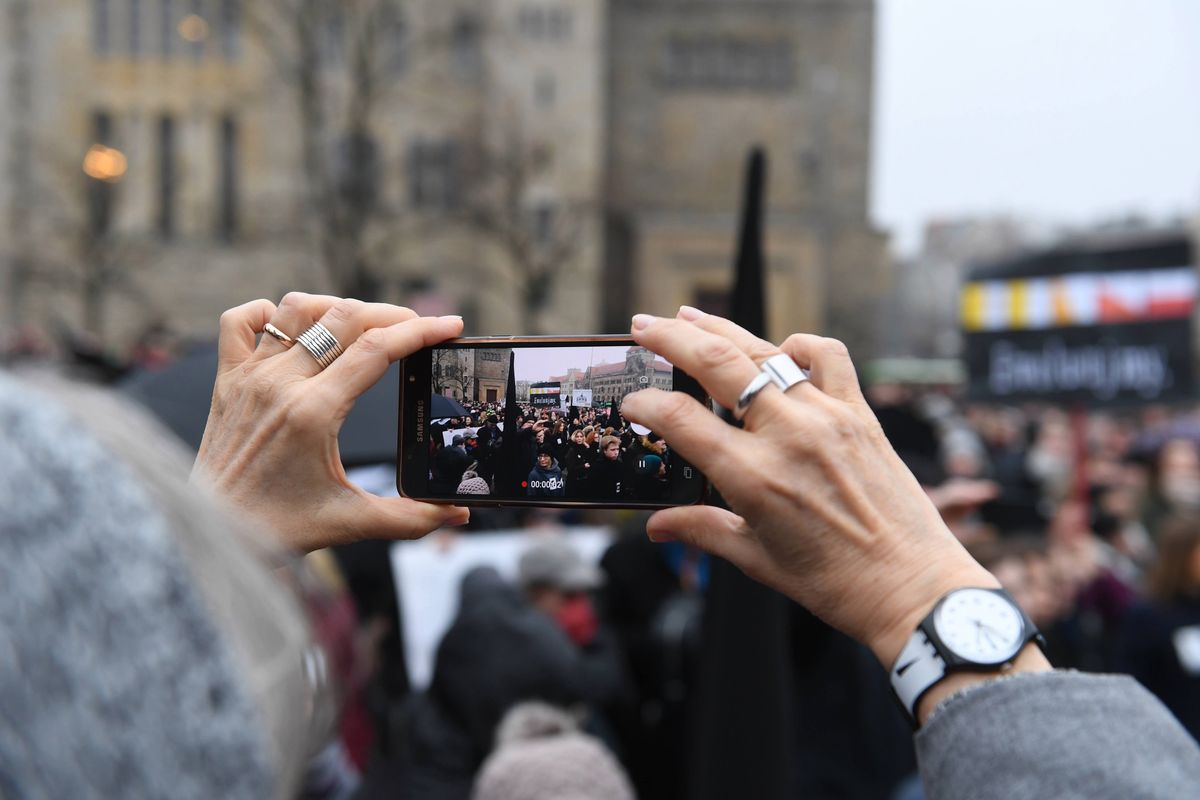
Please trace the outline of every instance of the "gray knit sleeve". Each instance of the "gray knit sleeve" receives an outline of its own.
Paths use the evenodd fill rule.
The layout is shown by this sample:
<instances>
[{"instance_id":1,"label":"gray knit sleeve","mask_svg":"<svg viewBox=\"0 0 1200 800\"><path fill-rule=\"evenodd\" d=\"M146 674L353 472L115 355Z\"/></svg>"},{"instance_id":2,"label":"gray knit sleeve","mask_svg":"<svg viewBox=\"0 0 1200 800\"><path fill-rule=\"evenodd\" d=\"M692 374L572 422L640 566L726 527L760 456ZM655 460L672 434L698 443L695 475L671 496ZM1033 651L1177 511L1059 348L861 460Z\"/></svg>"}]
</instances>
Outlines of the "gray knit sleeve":
<instances>
[{"instance_id":1,"label":"gray knit sleeve","mask_svg":"<svg viewBox=\"0 0 1200 800\"><path fill-rule=\"evenodd\" d=\"M1077 798L1091 800L1127 798L1200 798L1200 747L1157 699L1129 676L1053 672L1025 675L985 684L947 702L916 735L918 762L929 800L987 800L1005 798Z\"/></svg>"}]
</instances>

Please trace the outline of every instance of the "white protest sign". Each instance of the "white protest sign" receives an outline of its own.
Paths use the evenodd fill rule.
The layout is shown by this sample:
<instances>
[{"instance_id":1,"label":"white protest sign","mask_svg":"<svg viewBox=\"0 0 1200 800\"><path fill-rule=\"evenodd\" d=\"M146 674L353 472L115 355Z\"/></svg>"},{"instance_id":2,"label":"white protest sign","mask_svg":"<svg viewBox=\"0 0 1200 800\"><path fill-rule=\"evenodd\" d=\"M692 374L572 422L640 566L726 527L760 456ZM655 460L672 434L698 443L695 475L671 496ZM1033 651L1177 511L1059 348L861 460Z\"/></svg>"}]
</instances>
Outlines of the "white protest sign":
<instances>
[{"instance_id":1,"label":"white protest sign","mask_svg":"<svg viewBox=\"0 0 1200 800\"><path fill-rule=\"evenodd\" d=\"M591 407L593 400L592 390L588 389L575 389L572 395L572 404L577 407Z\"/></svg>"},{"instance_id":2,"label":"white protest sign","mask_svg":"<svg viewBox=\"0 0 1200 800\"><path fill-rule=\"evenodd\" d=\"M437 647L457 613L460 584L464 575L476 566L492 566L506 579L515 580L519 556L531 545L543 537L564 536L587 563L597 564L612 540L612 528L600 526L562 528L562 532L515 530L475 533L465 536L439 533L414 541L398 541L389 549L397 589L406 663L412 688L418 691L427 687L431 681Z\"/></svg>"},{"instance_id":3,"label":"white protest sign","mask_svg":"<svg viewBox=\"0 0 1200 800\"><path fill-rule=\"evenodd\" d=\"M477 427L468 427L450 430L443 432L443 446L448 447L452 445L454 436L461 435L464 440L470 437L475 436L482 426ZM503 422L498 422L497 426L502 432L503 428Z\"/></svg>"}]
</instances>

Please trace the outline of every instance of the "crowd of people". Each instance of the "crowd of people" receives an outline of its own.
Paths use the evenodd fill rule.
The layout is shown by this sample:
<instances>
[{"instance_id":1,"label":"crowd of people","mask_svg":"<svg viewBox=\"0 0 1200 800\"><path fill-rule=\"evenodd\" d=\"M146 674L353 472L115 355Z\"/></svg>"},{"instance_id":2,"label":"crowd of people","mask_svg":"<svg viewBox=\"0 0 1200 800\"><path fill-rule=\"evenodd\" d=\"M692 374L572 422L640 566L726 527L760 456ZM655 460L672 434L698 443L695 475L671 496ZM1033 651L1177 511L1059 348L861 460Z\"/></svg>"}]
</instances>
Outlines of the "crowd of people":
<instances>
[{"instance_id":1,"label":"crowd of people","mask_svg":"<svg viewBox=\"0 0 1200 800\"><path fill-rule=\"evenodd\" d=\"M882 384L871 389L869 397L890 440L942 510L953 531L1014 596L1046 636L1050 660L1056 667L1131 674L1159 696L1193 734L1200 738L1200 419L1192 409L1146 408L1086 413L1045 406L1009 407L959 404L949 394Z\"/></svg>"},{"instance_id":2,"label":"crowd of people","mask_svg":"<svg viewBox=\"0 0 1200 800\"><path fill-rule=\"evenodd\" d=\"M660 502L667 495L672 465L671 453L665 441L651 431L640 434L614 409L568 407L567 411L522 404L516 417L515 444L505 451L504 403L465 404L469 415L435 421L430 428L430 489L435 496L464 495L490 495L525 498L553 498L584 501ZM514 462L505 468L506 452ZM505 475L510 476L512 486L505 486Z\"/></svg>"},{"instance_id":3,"label":"crowd of people","mask_svg":"<svg viewBox=\"0 0 1200 800\"><path fill-rule=\"evenodd\" d=\"M705 463L731 502L757 514L741 537L710 536L733 512L698 505L633 519L594 567L573 553L560 529L524 554L514 582L483 565L462 580L457 616L438 648L431 686L379 699L389 681L383 631L402 634L394 619L381 625L348 552L469 522L465 510L351 491L330 476L323 457L340 421L292 412L322 377L351 399L384 373L368 349L350 350L324 372L307 354L251 332L269 316L291 332L300 326L266 306L241 310L263 319L225 334L213 413L191 484L141 418L80 389L39 387L0 375L12 550L2 583L10 597L0 641L27 666L0 682L14 748L0 748L6 782L56 796L185 785L179 796L446 797L690 797L697 672L717 554L746 570L764 540L777 545L754 577L795 600L783 658L798 680L788 713L811 732L791 754L808 796L886 797L915 769L909 723L886 701L884 638L857 625L875 613L839 618L865 593L890 598L915 583L902 546L934 547L939 568L967 547L971 583L996 576L1038 625L1054 667L1133 674L1184 726L1162 725L1131 683L1094 682L1074 672L1002 682L1007 711L947 698L965 724L978 727L1008 713L1022 734L1005 742L1032 751L1019 770L1040 777L1103 773L1107 785L1171 791L1199 761L1185 732L1200 738L1200 418L1187 408L1070 415L1052 407L965 406L952 393L881 384L866 391L872 412L861 412L857 381L835 347L819 351L807 400L764 393L747 428L735 431L696 406L689 425L718 427L730 464ZM465 417L433 422L430 478L449 496L498 491L506 474L527 496L652 499L677 458L655 434L639 435L616 409L518 409L511 433L500 428L506 409L495 403L470 407ZM210 491L261 519L282 551L334 549L319 591L285 568L301 605L271 582L283 557L228 534L223 505L207 505ZM818 526L876 503L884 493L886 507L930 508L889 547L827 555L854 537ZM951 797L955 786L1014 786L1012 773L974 780L988 737L956 738L925 726L925 747L960 760L967 782L927 758L920 767ZM789 434L838 402L839 421L855 430L846 407L878 421L888 441L853 435L825 444L835 458L805 460ZM1099 709L1116 745L1064 750L1047 764L1035 742ZM628 416L664 430L699 465L702 454L678 419L650 413L657 395L647 391L627 402ZM410 324L435 340L459 335L461 320L411 320L411 311L367 309L373 326ZM776 451L787 454L788 482L737 481ZM556 780L577 764L572 789L504 790L531 776ZM1123 752L1153 775L1121 783ZM705 379L733 398L745 381L711 373ZM798 503L792 489L830 503L824 516ZM548 512L537 508L507 523L529 526ZM467 534L488 526L488 511L471 516ZM836 473L864 453L865 470ZM281 380L297 368L311 372L303 382ZM939 544L938 514L954 536ZM837 491L865 489L842 503ZM892 446L908 469L891 464ZM100 580L117 571L133 580Z\"/></svg>"}]
</instances>

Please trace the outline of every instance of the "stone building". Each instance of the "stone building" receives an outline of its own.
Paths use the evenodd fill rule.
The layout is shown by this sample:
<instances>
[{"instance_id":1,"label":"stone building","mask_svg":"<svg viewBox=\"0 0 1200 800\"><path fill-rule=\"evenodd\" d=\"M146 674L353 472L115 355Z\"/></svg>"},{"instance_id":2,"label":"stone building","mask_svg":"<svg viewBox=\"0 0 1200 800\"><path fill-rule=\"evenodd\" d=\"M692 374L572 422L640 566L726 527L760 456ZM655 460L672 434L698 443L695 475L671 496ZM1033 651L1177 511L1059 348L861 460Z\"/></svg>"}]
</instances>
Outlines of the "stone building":
<instances>
[{"instance_id":1,"label":"stone building","mask_svg":"<svg viewBox=\"0 0 1200 800\"><path fill-rule=\"evenodd\" d=\"M145 328L159 321L186 338L211 339L222 309L258 297L277 299L286 290L368 294L428 313L462 313L471 334L624 332L632 310L671 313L682 302L721 311L728 295L742 167L748 146L761 143L770 158L768 302L773 336L792 330L826 330L857 343L873 318L873 298L887 286L879 271L883 241L867 220L874 0L493 0L374 0L364 3L228 0L8 0L0 25L0 120L0 280L5 300L0 339L22 324L94 331L114 350L124 352ZM311 41L292 41L295 18L268 12L291 4L320 11Z\"/></svg>"},{"instance_id":2,"label":"stone building","mask_svg":"<svg viewBox=\"0 0 1200 800\"><path fill-rule=\"evenodd\" d=\"M434 351L433 368L433 392L459 401L489 403L502 401L505 395L512 349L442 349Z\"/></svg>"},{"instance_id":3,"label":"stone building","mask_svg":"<svg viewBox=\"0 0 1200 800\"><path fill-rule=\"evenodd\" d=\"M605 324L614 330L626 330L631 310L670 315L682 303L717 311L727 309L745 158L751 146L762 145L769 160L766 297L772 338L794 331L823 331L842 338L859 351L872 345L875 302L886 291L885 240L868 219L871 148L875 3L871 0L728 0L612 0L609 17L608 151L607 198L609 204Z\"/></svg>"},{"instance_id":4,"label":"stone building","mask_svg":"<svg viewBox=\"0 0 1200 800\"><path fill-rule=\"evenodd\" d=\"M632 347L627 351L625 363L606 364L589 367L586 373L586 384L577 387L591 389L593 393L593 405L599 406L619 402L629 393L647 388L671 389L673 368L664 361L658 359L649 351L641 347Z\"/></svg>"},{"instance_id":5,"label":"stone building","mask_svg":"<svg viewBox=\"0 0 1200 800\"><path fill-rule=\"evenodd\" d=\"M0 26L0 206L6 234L0 241L0 277L6 302L0 340L21 325L91 329L116 351L125 351L143 328L161 321L186 338L212 339L222 309L258 297L277 299L288 289L343 293L361 291L429 313L461 312L471 332L590 331L598 327L603 153L602 41L605 22L601 0L552 3L385 0L356 4L295 2L295 9L319 10L313 42L298 42L288 4L236 0L7 0ZM547 254L563 254L548 270ZM305 106L305 86L316 96Z\"/></svg>"}]
</instances>

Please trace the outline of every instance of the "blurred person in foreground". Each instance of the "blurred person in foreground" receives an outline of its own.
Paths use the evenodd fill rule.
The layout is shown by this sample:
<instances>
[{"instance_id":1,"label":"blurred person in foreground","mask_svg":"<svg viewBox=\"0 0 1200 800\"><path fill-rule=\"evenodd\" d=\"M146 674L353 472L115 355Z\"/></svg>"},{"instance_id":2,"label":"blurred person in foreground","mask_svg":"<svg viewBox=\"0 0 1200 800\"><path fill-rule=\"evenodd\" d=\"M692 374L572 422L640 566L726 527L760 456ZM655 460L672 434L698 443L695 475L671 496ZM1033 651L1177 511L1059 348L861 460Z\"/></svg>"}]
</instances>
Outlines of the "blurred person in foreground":
<instances>
[{"instance_id":1,"label":"blurred person in foreground","mask_svg":"<svg viewBox=\"0 0 1200 800\"><path fill-rule=\"evenodd\" d=\"M390 362L462 333L459 318L419 318L401 307L292 293L279 304L257 300L223 314L212 410L193 472L195 491L153 489L152 474L175 472L169 463L135 471L123 449L92 445L81 426L26 384L3 379L0 484L7 492L0 652L12 653L24 669L0 671L0 771L13 794L52 796L288 797L309 759L314 666L295 646L296 615L222 525L198 511L212 490L242 518L274 534L277 548L308 550L364 538L412 538L468 520L466 509L370 495L346 480L336 436L354 401L384 375ZM797 333L778 348L717 317L682 307L678 319L634 317L632 338L697 378L719 403L734 408L766 358L784 353L812 376L785 393L766 384L744 411L743 430L731 427L687 395L647 389L627 396L622 415L654 430L710 477L734 510L697 506L660 510L647 523L651 539L683 541L729 560L864 644L889 670L931 608L950 590L998 585L963 549L887 441L866 405L844 346L820 337ZM951 674L924 692L914 710L921 772L930 797L1180 797L1200 786L1200 748L1158 701L1127 677L1056 673L1033 644L1027 644L1010 665L986 671ZM459 647L490 714L469 705L467 744L491 739L500 701L477 676L502 671L514 680L537 680L524 664L472 662L505 634L552 630L559 654L575 648L553 621L504 590L498 577L483 570L464 589L464 610L481 614L479 622L442 642L447 656ZM319 320L340 354L322 361L291 340ZM193 611L152 627L145 614L189 605ZM133 563L149 564L164 581L131 580ZM197 574L216 582L202 595L183 584ZM186 566L180 553L229 555L221 563L202 558ZM133 593L118 605L100 601L99 590ZM64 440L91 449L88 459L62 452ZM110 626L116 621L135 636L126 645ZM232 625L225 639L204 612ZM246 622L262 620L261 632L247 632Z\"/></svg>"},{"instance_id":2,"label":"blurred person in foreground","mask_svg":"<svg viewBox=\"0 0 1200 800\"><path fill-rule=\"evenodd\" d=\"M1136 678L1162 700L1194 737L1200 740L1200 517L1193 514L1171 518L1164 523L1159 538L1159 556L1149 575L1149 597L1147 602L1136 605L1127 616L1119 652L1118 667Z\"/></svg>"},{"instance_id":3,"label":"blurred person in foreground","mask_svg":"<svg viewBox=\"0 0 1200 800\"><path fill-rule=\"evenodd\" d=\"M584 563L568 543L548 538L521 555L518 586L509 585L492 567L477 567L463 576L458 613L438 647L430 688L414 696L405 710L393 787L396 797L433 800L468 797L478 769L493 747L495 729L507 711L522 700L540 700L557 705L593 707L610 702L622 689L622 672L617 655L607 637L602 635L585 592L598 585L598 572Z\"/></svg>"}]
</instances>

